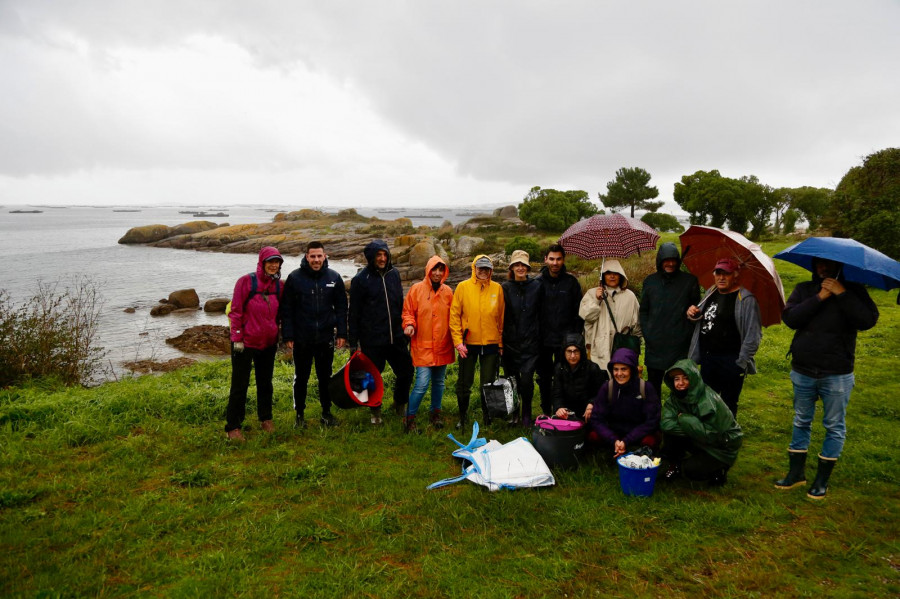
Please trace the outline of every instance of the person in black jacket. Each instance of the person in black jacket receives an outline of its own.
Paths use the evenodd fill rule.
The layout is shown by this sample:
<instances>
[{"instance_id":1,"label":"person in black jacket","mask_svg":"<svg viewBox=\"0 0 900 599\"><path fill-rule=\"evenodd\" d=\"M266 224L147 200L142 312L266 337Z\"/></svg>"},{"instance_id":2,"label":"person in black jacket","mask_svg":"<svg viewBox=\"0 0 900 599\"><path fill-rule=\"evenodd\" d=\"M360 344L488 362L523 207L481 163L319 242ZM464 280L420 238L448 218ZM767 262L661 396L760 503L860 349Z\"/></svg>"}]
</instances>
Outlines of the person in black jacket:
<instances>
[{"instance_id":1,"label":"person in black jacket","mask_svg":"<svg viewBox=\"0 0 900 599\"><path fill-rule=\"evenodd\" d=\"M574 412L575 417L586 422L590 419L593 408L592 404L607 376L598 365L587 357L583 335L570 333L565 336L563 344L564 359L557 363L554 371L553 388L553 413L558 418L567 418L569 411Z\"/></svg>"},{"instance_id":2,"label":"person in black jacket","mask_svg":"<svg viewBox=\"0 0 900 599\"><path fill-rule=\"evenodd\" d=\"M341 348L346 345L347 333L347 295L342 277L329 267L323 244L317 241L310 241L300 266L288 276L281 305L282 335L287 346L293 350L295 373L293 384L293 403L296 414L295 427L305 427L304 414L306 405L307 387L313 362L315 360L322 423L329 427L337 423L331 412L331 401L328 385L330 379L335 347Z\"/></svg>"},{"instance_id":3,"label":"person in black jacket","mask_svg":"<svg viewBox=\"0 0 900 599\"><path fill-rule=\"evenodd\" d=\"M579 315L579 308L582 296L581 286L577 278L566 272L565 261L565 249L557 244L549 247L544 258L545 265L539 278L543 295L540 320L541 346L536 368L538 385L541 397L541 407L544 414L550 414L552 406L552 386L554 378L554 366L562 361L562 347L564 336L569 333L582 334L584 327L584 321Z\"/></svg>"},{"instance_id":4,"label":"person in black jacket","mask_svg":"<svg viewBox=\"0 0 900 599\"><path fill-rule=\"evenodd\" d=\"M820 499L826 495L828 479L842 451L846 434L845 416L850 394L855 382L854 369L857 332L874 327L879 316L878 309L863 286L843 279L840 263L816 257L812 262L813 276L811 281L798 284L786 303L782 316L784 323L796 331L791 344L792 364L791 378L794 392L794 412L792 439L789 448L790 473L775 483L776 488L789 489L806 483L805 468L816 401L821 398L826 434L819 457L817 475L807 494L809 498Z\"/></svg>"},{"instance_id":5,"label":"person in black jacket","mask_svg":"<svg viewBox=\"0 0 900 599\"><path fill-rule=\"evenodd\" d=\"M660 245L656 258L657 272L650 275L643 281L639 312L640 326L646 344L644 361L648 371L648 380L658 392L662 388L663 374L672 364L687 357L695 325L687 319L686 312L689 307L698 303L700 299L699 281L693 274L681 270L681 259L676 245L670 241Z\"/></svg>"},{"instance_id":6,"label":"person in black jacket","mask_svg":"<svg viewBox=\"0 0 900 599\"><path fill-rule=\"evenodd\" d=\"M540 320L542 295L540 281L527 275L531 268L528 254L522 250L514 250L510 258L509 271L509 280L502 283L505 304L504 327L502 334L504 345L502 361L506 376L514 376L521 401L521 414L511 419L510 423L515 424L520 422L523 427L531 429L532 421L532 406L534 390L534 373L541 345L540 328Z\"/></svg>"},{"instance_id":7,"label":"person in black jacket","mask_svg":"<svg viewBox=\"0 0 900 599\"><path fill-rule=\"evenodd\" d=\"M379 239L369 243L363 250L368 264L351 280L349 315L349 340L351 348L359 345L361 351L372 361L379 371L383 371L386 363L390 365L395 375L393 394L394 409L399 416L404 414L413 378L414 370L402 324L402 310L404 301L403 288L399 273L392 267L390 251L386 242ZM381 424L381 408L373 408L371 424Z\"/></svg>"}]
</instances>

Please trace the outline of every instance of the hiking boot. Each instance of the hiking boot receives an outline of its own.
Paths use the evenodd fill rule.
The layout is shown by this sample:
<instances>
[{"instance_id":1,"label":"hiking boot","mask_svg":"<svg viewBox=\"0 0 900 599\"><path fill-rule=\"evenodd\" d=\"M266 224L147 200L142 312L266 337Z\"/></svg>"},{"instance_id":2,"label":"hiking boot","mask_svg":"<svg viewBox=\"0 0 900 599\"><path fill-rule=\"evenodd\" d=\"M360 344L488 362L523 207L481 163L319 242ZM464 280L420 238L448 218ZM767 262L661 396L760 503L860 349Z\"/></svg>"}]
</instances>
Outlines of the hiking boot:
<instances>
[{"instance_id":1,"label":"hiking boot","mask_svg":"<svg viewBox=\"0 0 900 599\"><path fill-rule=\"evenodd\" d=\"M242 434L241 429L237 428L227 432L227 436L228 440L238 442L242 442L246 441L245 437Z\"/></svg>"},{"instance_id":2,"label":"hiking boot","mask_svg":"<svg viewBox=\"0 0 900 599\"><path fill-rule=\"evenodd\" d=\"M807 497L814 499L824 499L827 493L828 481L835 465L837 460L836 458L824 458L819 454L818 467L816 477L813 482L807 493Z\"/></svg>"},{"instance_id":3,"label":"hiking boot","mask_svg":"<svg viewBox=\"0 0 900 599\"><path fill-rule=\"evenodd\" d=\"M412 433L417 434L419 432L415 423L415 416L405 416L403 420L405 434L406 433Z\"/></svg>"},{"instance_id":4,"label":"hiking boot","mask_svg":"<svg viewBox=\"0 0 900 599\"><path fill-rule=\"evenodd\" d=\"M441 410L437 409L431 411L430 416L430 422L434 429L442 429L444 425L441 415Z\"/></svg>"},{"instance_id":5,"label":"hiking boot","mask_svg":"<svg viewBox=\"0 0 900 599\"><path fill-rule=\"evenodd\" d=\"M334 427L338 425L337 419L330 413L325 413L320 417L320 422L323 426L330 427Z\"/></svg>"},{"instance_id":6,"label":"hiking boot","mask_svg":"<svg viewBox=\"0 0 900 599\"><path fill-rule=\"evenodd\" d=\"M774 482L775 489L787 490L806 483L805 469L807 458L807 451L789 450L789 472L785 477Z\"/></svg>"},{"instance_id":7,"label":"hiking boot","mask_svg":"<svg viewBox=\"0 0 900 599\"><path fill-rule=\"evenodd\" d=\"M681 477L681 469L679 464L675 463L670 463L667 467L662 476L662 481L673 481Z\"/></svg>"},{"instance_id":8,"label":"hiking boot","mask_svg":"<svg viewBox=\"0 0 900 599\"><path fill-rule=\"evenodd\" d=\"M273 433L275 429L274 424L272 419L261 421L261 430L267 433Z\"/></svg>"},{"instance_id":9,"label":"hiking boot","mask_svg":"<svg viewBox=\"0 0 900 599\"><path fill-rule=\"evenodd\" d=\"M294 429L306 429L307 425L302 413L297 413L295 418Z\"/></svg>"}]
</instances>

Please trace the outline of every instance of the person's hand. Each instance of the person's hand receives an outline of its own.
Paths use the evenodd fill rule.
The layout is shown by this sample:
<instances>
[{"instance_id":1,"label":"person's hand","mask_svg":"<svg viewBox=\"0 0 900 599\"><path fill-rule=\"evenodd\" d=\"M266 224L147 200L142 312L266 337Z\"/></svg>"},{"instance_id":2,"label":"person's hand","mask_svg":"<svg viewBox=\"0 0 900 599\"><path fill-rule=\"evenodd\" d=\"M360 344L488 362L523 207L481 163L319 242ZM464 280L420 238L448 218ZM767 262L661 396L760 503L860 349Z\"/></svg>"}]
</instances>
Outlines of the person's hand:
<instances>
[{"instance_id":1,"label":"person's hand","mask_svg":"<svg viewBox=\"0 0 900 599\"><path fill-rule=\"evenodd\" d=\"M602 284L601 286L597 288L596 294L596 298L601 301L606 297L606 293L605 288Z\"/></svg>"},{"instance_id":2,"label":"person's hand","mask_svg":"<svg viewBox=\"0 0 900 599\"><path fill-rule=\"evenodd\" d=\"M838 296L844 293L846 289L841 282L836 279L832 278L827 278L822 280L822 289L827 290L830 294Z\"/></svg>"},{"instance_id":3,"label":"person's hand","mask_svg":"<svg viewBox=\"0 0 900 599\"><path fill-rule=\"evenodd\" d=\"M688 319L693 320L697 320L700 314L700 310L698 306L693 305L688 308L686 315Z\"/></svg>"},{"instance_id":4,"label":"person's hand","mask_svg":"<svg viewBox=\"0 0 900 599\"><path fill-rule=\"evenodd\" d=\"M462 343L459 344L455 346L458 353L461 358L466 358L468 353L466 345Z\"/></svg>"},{"instance_id":5,"label":"person's hand","mask_svg":"<svg viewBox=\"0 0 900 599\"><path fill-rule=\"evenodd\" d=\"M499 355L502 356L503 354L503 348L501 347L499 348L498 349Z\"/></svg>"},{"instance_id":6,"label":"person's hand","mask_svg":"<svg viewBox=\"0 0 900 599\"><path fill-rule=\"evenodd\" d=\"M626 449L624 441L616 440L614 446L614 458L617 458L625 453Z\"/></svg>"},{"instance_id":7,"label":"person's hand","mask_svg":"<svg viewBox=\"0 0 900 599\"><path fill-rule=\"evenodd\" d=\"M292 341L286 341L285 344L285 346L289 349L293 350L294 346L294 342Z\"/></svg>"},{"instance_id":8,"label":"person's hand","mask_svg":"<svg viewBox=\"0 0 900 599\"><path fill-rule=\"evenodd\" d=\"M411 325L407 325L404 329L404 333L406 336L411 338L415 333L415 328Z\"/></svg>"},{"instance_id":9,"label":"person's hand","mask_svg":"<svg viewBox=\"0 0 900 599\"><path fill-rule=\"evenodd\" d=\"M338 337L336 340L336 346L338 349L342 349L347 346L347 339Z\"/></svg>"},{"instance_id":10,"label":"person's hand","mask_svg":"<svg viewBox=\"0 0 900 599\"><path fill-rule=\"evenodd\" d=\"M562 407L557 410L554 414L555 417L562 419L567 419L568 417L568 410L564 407Z\"/></svg>"},{"instance_id":11,"label":"person's hand","mask_svg":"<svg viewBox=\"0 0 900 599\"><path fill-rule=\"evenodd\" d=\"M593 404L588 404L583 416L584 421L586 422L590 419L592 412L593 408Z\"/></svg>"},{"instance_id":12,"label":"person's hand","mask_svg":"<svg viewBox=\"0 0 900 599\"><path fill-rule=\"evenodd\" d=\"M239 353L244 351L245 347L244 343L242 342L235 342L233 345L233 350L235 353Z\"/></svg>"}]
</instances>

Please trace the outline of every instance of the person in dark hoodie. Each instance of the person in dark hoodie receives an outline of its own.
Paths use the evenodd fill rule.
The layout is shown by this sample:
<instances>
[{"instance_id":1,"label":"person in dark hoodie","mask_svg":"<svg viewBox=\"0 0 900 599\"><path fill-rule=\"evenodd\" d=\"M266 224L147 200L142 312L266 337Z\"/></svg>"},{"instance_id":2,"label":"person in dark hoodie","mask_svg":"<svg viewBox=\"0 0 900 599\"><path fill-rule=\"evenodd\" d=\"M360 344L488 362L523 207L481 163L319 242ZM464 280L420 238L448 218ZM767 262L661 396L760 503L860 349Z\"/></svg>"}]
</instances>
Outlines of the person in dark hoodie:
<instances>
[{"instance_id":1,"label":"person in dark hoodie","mask_svg":"<svg viewBox=\"0 0 900 599\"><path fill-rule=\"evenodd\" d=\"M663 475L664 480L673 480L682 474L690 480L707 481L716 486L725 485L727 472L736 460L742 441L742 431L730 409L716 392L704 383L696 363L689 359L677 361L666 373L664 379L671 392L663 407L660 425L664 436L663 455L669 464Z\"/></svg>"},{"instance_id":2,"label":"person in dark hoodie","mask_svg":"<svg viewBox=\"0 0 900 599\"><path fill-rule=\"evenodd\" d=\"M543 293L540 320L541 346L536 367L537 381L541 397L541 408L544 414L551 414L553 395L552 389L556 364L565 362L562 354L564 338L567 333L583 334L584 322L579 315L579 309L582 296L581 286L577 278L566 272L565 261L566 251L561 245L555 244L549 247L544 257L545 264L538 279Z\"/></svg>"},{"instance_id":3,"label":"person in dark hoodie","mask_svg":"<svg viewBox=\"0 0 900 599\"><path fill-rule=\"evenodd\" d=\"M825 498L829 478L843 447L846 434L846 411L851 391L855 384L854 371L857 332L874 328L879 316L878 309L862 285L843 280L841 263L816 257L812 263L813 273L812 280L798 284L788 299L782 315L785 324L796 331L791 344L792 357L790 378L793 384L794 406L793 432L789 450L790 470L785 477L775 482L776 489L789 489L806 483L805 467L817 399L822 400L823 424L826 432L818 462L817 475L807 494L811 499Z\"/></svg>"},{"instance_id":4,"label":"person in dark hoodie","mask_svg":"<svg viewBox=\"0 0 900 599\"><path fill-rule=\"evenodd\" d=\"M372 361L379 371L383 371L387 362L394 372L393 406L397 415L404 415L413 378L414 369L407 345L408 340L403 331L402 316L404 297L400 275L392 265L389 247L384 240L376 239L363 248L367 264L351 281L349 312L349 343L351 348L357 346ZM381 424L381 408L372 408L371 424Z\"/></svg>"},{"instance_id":5,"label":"person in dark hoodie","mask_svg":"<svg viewBox=\"0 0 900 599\"><path fill-rule=\"evenodd\" d=\"M244 441L241 429L245 416L247 396L251 372L255 369L257 392L257 411L262 431L274 432L272 412L274 362L277 348L279 329L279 303L282 290L279 279L283 259L276 248L267 246L260 249L256 271L239 278L235 285L229 313L232 373L225 429L229 440Z\"/></svg>"},{"instance_id":6,"label":"person in dark hoodie","mask_svg":"<svg viewBox=\"0 0 900 599\"><path fill-rule=\"evenodd\" d=\"M295 369L293 384L293 403L296 414L295 427L305 427L304 414L306 404L307 388L312 366L315 360L322 425L333 426L338 423L331 412L331 401L328 384L330 380L335 347L342 348L346 346L347 334L347 297L343 279L337 272L329 268L323 244L317 241L310 241L300 267L291 273L286 280L281 309L283 339L288 347L292 349Z\"/></svg>"},{"instance_id":7,"label":"person in dark hoodie","mask_svg":"<svg viewBox=\"0 0 900 599\"><path fill-rule=\"evenodd\" d=\"M608 371L612 378L603 384L594 400L590 420L594 440L603 447L611 451L613 459L617 457L646 445L656 452L659 448L661 440L660 424L661 404L658 392L651 382L642 385L638 369L638 356L632 349L620 348L614 352L608 366Z\"/></svg>"},{"instance_id":8,"label":"person in dark hoodie","mask_svg":"<svg viewBox=\"0 0 900 599\"><path fill-rule=\"evenodd\" d=\"M605 379L605 375L598 365L587 357L584 339L580 334L570 333L564 337L562 354L565 358L556 365L552 387L553 391L553 413L558 418L568 418L569 412L573 412L576 418L587 422L591 417L592 403Z\"/></svg>"},{"instance_id":9,"label":"person in dark hoodie","mask_svg":"<svg viewBox=\"0 0 900 599\"><path fill-rule=\"evenodd\" d=\"M640 325L645 344L644 362L648 372L648 380L658 392L662 387L663 376L666 369L680 359L687 358L695 325L686 318L687 308L698 303L700 299L700 290L697 278L692 274L681 269L681 259L676 245L670 241L660 245L656 258L656 272L650 275L643 281L639 312Z\"/></svg>"},{"instance_id":10,"label":"person in dark hoodie","mask_svg":"<svg viewBox=\"0 0 900 599\"><path fill-rule=\"evenodd\" d=\"M527 275L531 268L528 254L522 250L516 250L511 253L509 268L509 280L502 283L505 305L504 325L503 332L504 350L502 361L506 376L514 376L521 401L521 412L510 421L511 425L519 423L528 430L532 425L532 406L534 391L534 374L541 345L540 322L542 291L540 281Z\"/></svg>"}]
</instances>

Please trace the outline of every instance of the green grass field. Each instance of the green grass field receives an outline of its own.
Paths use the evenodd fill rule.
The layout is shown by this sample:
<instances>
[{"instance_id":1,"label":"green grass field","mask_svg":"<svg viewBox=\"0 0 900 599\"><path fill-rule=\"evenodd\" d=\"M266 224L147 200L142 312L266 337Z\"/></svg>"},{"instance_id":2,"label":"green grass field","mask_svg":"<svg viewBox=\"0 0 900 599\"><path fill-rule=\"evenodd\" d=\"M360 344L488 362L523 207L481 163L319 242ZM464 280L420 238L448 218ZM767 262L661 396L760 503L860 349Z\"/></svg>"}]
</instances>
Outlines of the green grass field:
<instances>
[{"instance_id":1,"label":"green grass field","mask_svg":"<svg viewBox=\"0 0 900 599\"><path fill-rule=\"evenodd\" d=\"M380 428L370 427L366 410L338 412L339 428L294 431L290 397L291 365L276 366L276 433L264 435L251 415L245 444L227 444L223 430L230 369L227 362L199 364L164 376L126 380L91 389L13 388L0 393L0 595L16 597L124 596L521 597L669 597L896 597L900 592L900 453L896 439L900 417L900 313L896 293L871 291L882 313L876 328L859 336L856 387L849 407L847 443L824 502L808 500L803 489L776 492L771 482L785 473L792 412L787 351L792 332L782 325L766 329L757 359L760 374L748 378L740 403L745 444L724 488L681 482L657 488L652 498L629 498L622 495L614 468L590 463L571 473L559 473L554 488L493 493L467 482L431 492L425 486L460 471L445 431L404 436L395 416ZM787 294L809 273L779 261ZM515 431L496 423L484 435L504 442L515 437ZM449 422L456 411L452 367L445 402ZM314 388L307 417L319 416ZM824 433L817 421L812 446L818 448ZM770 255L787 245L766 245Z\"/></svg>"}]
</instances>

